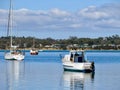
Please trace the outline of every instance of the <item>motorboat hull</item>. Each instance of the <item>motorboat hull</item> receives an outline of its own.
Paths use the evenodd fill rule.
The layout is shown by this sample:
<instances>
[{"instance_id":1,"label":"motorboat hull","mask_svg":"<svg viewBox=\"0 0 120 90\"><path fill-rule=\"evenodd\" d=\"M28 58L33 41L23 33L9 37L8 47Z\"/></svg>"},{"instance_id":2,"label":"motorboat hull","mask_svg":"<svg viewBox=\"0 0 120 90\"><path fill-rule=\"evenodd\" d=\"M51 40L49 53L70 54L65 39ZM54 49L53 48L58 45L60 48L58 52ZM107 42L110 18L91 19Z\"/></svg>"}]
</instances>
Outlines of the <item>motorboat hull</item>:
<instances>
[{"instance_id":1,"label":"motorboat hull","mask_svg":"<svg viewBox=\"0 0 120 90\"><path fill-rule=\"evenodd\" d=\"M32 52L29 54L34 55L38 55L38 52L34 52L33 54Z\"/></svg>"},{"instance_id":2,"label":"motorboat hull","mask_svg":"<svg viewBox=\"0 0 120 90\"><path fill-rule=\"evenodd\" d=\"M64 64L63 62L63 67L65 71L71 71L84 72L94 72L94 65L93 64L89 62L83 63L77 63L65 62Z\"/></svg>"},{"instance_id":3,"label":"motorboat hull","mask_svg":"<svg viewBox=\"0 0 120 90\"><path fill-rule=\"evenodd\" d=\"M30 50L30 54L33 55L38 55L39 51L38 53L38 50Z\"/></svg>"}]
</instances>

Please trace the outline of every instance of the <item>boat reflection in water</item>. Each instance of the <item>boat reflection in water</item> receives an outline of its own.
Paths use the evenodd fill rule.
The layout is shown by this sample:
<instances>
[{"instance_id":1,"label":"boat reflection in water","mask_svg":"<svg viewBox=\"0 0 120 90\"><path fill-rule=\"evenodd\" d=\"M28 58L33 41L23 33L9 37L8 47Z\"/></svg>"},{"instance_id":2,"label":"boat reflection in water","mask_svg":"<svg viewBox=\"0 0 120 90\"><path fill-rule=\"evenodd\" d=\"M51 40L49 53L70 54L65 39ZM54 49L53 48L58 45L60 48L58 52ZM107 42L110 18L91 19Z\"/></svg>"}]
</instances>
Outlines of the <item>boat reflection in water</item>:
<instances>
[{"instance_id":1,"label":"boat reflection in water","mask_svg":"<svg viewBox=\"0 0 120 90\"><path fill-rule=\"evenodd\" d=\"M63 86L64 84L64 90L84 90L84 86L87 80L88 81L93 81L94 79L94 73L86 73L78 72L74 72L64 71L63 80L64 78L63 84L64 82Z\"/></svg>"},{"instance_id":2,"label":"boat reflection in water","mask_svg":"<svg viewBox=\"0 0 120 90\"><path fill-rule=\"evenodd\" d=\"M23 62L19 61L15 61L17 60L13 61L7 61L6 66L6 76L7 80L6 78L7 82L7 90L14 90L19 87L20 82L20 78L22 78L24 74L24 66Z\"/></svg>"}]
</instances>

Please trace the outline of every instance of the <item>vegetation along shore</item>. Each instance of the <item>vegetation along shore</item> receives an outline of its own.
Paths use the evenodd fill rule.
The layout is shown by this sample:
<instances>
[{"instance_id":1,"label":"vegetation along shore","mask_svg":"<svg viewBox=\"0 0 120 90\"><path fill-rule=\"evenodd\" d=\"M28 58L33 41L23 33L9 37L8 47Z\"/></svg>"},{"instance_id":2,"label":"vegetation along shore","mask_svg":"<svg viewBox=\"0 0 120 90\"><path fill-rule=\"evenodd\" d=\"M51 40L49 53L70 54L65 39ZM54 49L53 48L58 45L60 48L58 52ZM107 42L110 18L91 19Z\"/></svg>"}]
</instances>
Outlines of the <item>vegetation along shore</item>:
<instances>
[{"instance_id":1,"label":"vegetation along shore","mask_svg":"<svg viewBox=\"0 0 120 90\"><path fill-rule=\"evenodd\" d=\"M33 37L15 37L14 35L13 40L13 45L15 45L19 43L19 48L24 49L22 48L30 49L33 45L33 38L34 38L35 48L40 49L58 49L62 50L77 49L89 49L102 50L100 49L107 50L111 49L115 50L119 50L120 48L120 36L118 35L114 35L112 36L106 37L90 38L80 38L72 36L67 39L54 39L50 38L42 39L37 38ZM0 49L6 49L10 48L8 47L9 45L9 41L10 37L0 37Z\"/></svg>"}]
</instances>

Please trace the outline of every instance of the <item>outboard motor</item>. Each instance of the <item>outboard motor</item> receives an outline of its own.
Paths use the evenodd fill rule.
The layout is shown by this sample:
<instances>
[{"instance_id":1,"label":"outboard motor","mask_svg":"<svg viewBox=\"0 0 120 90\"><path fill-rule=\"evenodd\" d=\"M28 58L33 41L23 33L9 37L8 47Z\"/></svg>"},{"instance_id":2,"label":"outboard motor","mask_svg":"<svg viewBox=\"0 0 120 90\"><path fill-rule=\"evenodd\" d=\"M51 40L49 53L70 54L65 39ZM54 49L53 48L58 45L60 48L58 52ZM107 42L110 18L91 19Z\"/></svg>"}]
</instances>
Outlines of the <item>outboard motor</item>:
<instances>
[{"instance_id":1,"label":"outboard motor","mask_svg":"<svg viewBox=\"0 0 120 90\"><path fill-rule=\"evenodd\" d=\"M92 62L91 66L93 73L95 71L95 67L94 62Z\"/></svg>"}]
</instances>

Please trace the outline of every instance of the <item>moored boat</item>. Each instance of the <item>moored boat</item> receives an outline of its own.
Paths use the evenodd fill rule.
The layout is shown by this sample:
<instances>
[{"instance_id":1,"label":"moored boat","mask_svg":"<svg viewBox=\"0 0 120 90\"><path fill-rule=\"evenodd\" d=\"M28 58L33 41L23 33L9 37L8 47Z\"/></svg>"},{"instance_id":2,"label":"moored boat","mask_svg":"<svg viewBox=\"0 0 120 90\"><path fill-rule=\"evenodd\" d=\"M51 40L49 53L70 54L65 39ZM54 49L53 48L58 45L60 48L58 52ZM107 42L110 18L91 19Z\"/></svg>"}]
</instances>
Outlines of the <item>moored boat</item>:
<instances>
[{"instance_id":1,"label":"moored boat","mask_svg":"<svg viewBox=\"0 0 120 90\"><path fill-rule=\"evenodd\" d=\"M74 71L87 72L94 72L95 69L94 62L89 62L91 61L86 60L84 51L82 49L81 51L73 50L74 51L69 51L71 52L67 55L66 55L62 58L63 66L64 70Z\"/></svg>"},{"instance_id":2,"label":"moored boat","mask_svg":"<svg viewBox=\"0 0 120 90\"><path fill-rule=\"evenodd\" d=\"M30 51L30 54L33 55L38 55L39 51L34 48L33 47Z\"/></svg>"},{"instance_id":3,"label":"moored boat","mask_svg":"<svg viewBox=\"0 0 120 90\"><path fill-rule=\"evenodd\" d=\"M12 47L12 49L8 52L6 52L4 57L5 57L6 60L19 60L17 61L22 60L23 60L25 56L25 53L20 50L16 50L18 49Z\"/></svg>"},{"instance_id":4,"label":"moored boat","mask_svg":"<svg viewBox=\"0 0 120 90\"><path fill-rule=\"evenodd\" d=\"M33 55L38 55L39 52L40 51L35 48L35 38L33 38L33 45L30 51L30 54Z\"/></svg>"},{"instance_id":5,"label":"moored boat","mask_svg":"<svg viewBox=\"0 0 120 90\"><path fill-rule=\"evenodd\" d=\"M9 36L10 40L9 45L10 43L10 48L9 52L6 52L4 56L5 59L8 60L23 60L25 56L24 52L23 52L20 50L18 50L18 46L13 45L12 31L12 25L13 27L12 22L12 0L10 0L10 5L9 14L8 23L8 27L7 36Z\"/></svg>"}]
</instances>

